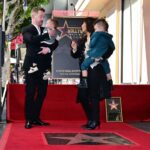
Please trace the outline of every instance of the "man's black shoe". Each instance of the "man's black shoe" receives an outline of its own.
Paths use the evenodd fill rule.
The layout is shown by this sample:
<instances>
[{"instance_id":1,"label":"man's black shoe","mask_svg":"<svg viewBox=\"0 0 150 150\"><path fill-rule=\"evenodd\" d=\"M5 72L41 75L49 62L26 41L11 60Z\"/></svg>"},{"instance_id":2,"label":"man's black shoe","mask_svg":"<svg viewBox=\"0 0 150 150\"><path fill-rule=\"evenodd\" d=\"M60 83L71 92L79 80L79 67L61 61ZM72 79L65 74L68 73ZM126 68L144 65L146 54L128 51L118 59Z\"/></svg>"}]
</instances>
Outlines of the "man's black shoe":
<instances>
[{"instance_id":1,"label":"man's black shoe","mask_svg":"<svg viewBox=\"0 0 150 150\"><path fill-rule=\"evenodd\" d=\"M36 120L35 120L31 123L34 125L46 126L51 125L47 122L43 122L42 120L38 119Z\"/></svg>"},{"instance_id":2,"label":"man's black shoe","mask_svg":"<svg viewBox=\"0 0 150 150\"><path fill-rule=\"evenodd\" d=\"M26 121L25 126L26 130L27 129L33 128L32 127L31 121Z\"/></svg>"}]
</instances>

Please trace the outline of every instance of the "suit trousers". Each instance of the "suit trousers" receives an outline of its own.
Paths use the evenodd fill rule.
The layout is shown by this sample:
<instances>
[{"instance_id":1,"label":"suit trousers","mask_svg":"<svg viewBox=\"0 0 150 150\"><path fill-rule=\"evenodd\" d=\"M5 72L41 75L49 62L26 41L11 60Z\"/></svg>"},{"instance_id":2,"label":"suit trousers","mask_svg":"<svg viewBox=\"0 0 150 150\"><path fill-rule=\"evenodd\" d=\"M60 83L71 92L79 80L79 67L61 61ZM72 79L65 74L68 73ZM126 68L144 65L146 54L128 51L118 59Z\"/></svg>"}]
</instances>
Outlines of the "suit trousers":
<instances>
[{"instance_id":1,"label":"suit trousers","mask_svg":"<svg viewBox=\"0 0 150 150\"><path fill-rule=\"evenodd\" d=\"M25 90L26 94L25 99L25 116L26 120L32 120L30 121L34 120L39 119L42 106L47 92L48 82L48 80L43 80L43 73L38 72L34 72L36 73L30 74L25 73L26 85Z\"/></svg>"}]
</instances>

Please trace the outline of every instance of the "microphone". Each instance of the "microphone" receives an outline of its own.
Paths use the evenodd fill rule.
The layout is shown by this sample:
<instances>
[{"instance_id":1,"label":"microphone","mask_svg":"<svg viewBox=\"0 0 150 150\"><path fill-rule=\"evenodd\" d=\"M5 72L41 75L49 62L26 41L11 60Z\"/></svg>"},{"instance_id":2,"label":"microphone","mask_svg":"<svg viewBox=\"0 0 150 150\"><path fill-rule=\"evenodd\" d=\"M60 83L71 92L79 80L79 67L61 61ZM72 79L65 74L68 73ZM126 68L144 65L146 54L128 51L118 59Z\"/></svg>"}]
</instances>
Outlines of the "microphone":
<instances>
[{"instance_id":1,"label":"microphone","mask_svg":"<svg viewBox=\"0 0 150 150\"><path fill-rule=\"evenodd\" d=\"M72 6L74 11L74 16L76 16L76 11L74 3L70 3L70 6Z\"/></svg>"},{"instance_id":2,"label":"microphone","mask_svg":"<svg viewBox=\"0 0 150 150\"><path fill-rule=\"evenodd\" d=\"M70 6L76 7L75 6L73 3L70 3Z\"/></svg>"}]
</instances>

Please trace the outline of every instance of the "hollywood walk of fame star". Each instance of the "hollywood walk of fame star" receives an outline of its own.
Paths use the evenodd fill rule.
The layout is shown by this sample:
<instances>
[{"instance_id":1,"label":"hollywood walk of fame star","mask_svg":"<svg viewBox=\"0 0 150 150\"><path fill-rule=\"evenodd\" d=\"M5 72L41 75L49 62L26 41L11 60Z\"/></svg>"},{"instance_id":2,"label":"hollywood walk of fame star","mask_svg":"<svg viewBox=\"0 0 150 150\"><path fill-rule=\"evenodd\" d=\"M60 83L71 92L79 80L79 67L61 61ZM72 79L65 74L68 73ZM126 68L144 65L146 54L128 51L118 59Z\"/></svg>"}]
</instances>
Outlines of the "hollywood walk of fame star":
<instances>
[{"instance_id":1,"label":"hollywood walk of fame star","mask_svg":"<svg viewBox=\"0 0 150 150\"><path fill-rule=\"evenodd\" d=\"M56 137L54 138L64 139L71 140L66 144L69 145L73 145L83 143L96 143L99 144L97 143L101 144L99 143L107 144L108 143L107 138L108 137L98 137L100 136L97 137L93 136L95 137L87 135L79 133L80 134L76 134L74 137Z\"/></svg>"},{"instance_id":2,"label":"hollywood walk of fame star","mask_svg":"<svg viewBox=\"0 0 150 150\"><path fill-rule=\"evenodd\" d=\"M92 134L83 133L79 133L69 136L66 135L62 136L61 135L56 137L54 136L52 136L50 137L59 141L61 138L61 140L65 140L69 141L65 144L70 145L76 145L81 144L86 145L84 144L91 145L112 145L116 144L123 145L127 145L131 144L130 141L128 141L124 139L119 136L112 133L101 133L97 134L97 133Z\"/></svg>"},{"instance_id":3,"label":"hollywood walk of fame star","mask_svg":"<svg viewBox=\"0 0 150 150\"><path fill-rule=\"evenodd\" d=\"M110 102L109 105L111 110L116 109L114 110L118 110L117 106L120 105L114 102L116 101L112 100L111 104Z\"/></svg>"}]
</instances>

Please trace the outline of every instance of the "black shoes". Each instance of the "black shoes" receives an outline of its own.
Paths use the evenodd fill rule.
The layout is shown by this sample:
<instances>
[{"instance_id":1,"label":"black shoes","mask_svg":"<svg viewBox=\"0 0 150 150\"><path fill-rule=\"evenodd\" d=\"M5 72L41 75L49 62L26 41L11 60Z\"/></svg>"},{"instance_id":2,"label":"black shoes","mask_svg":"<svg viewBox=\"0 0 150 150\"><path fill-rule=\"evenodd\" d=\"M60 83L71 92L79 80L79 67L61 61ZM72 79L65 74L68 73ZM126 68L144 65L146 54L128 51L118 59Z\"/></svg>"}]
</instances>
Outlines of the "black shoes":
<instances>
[{"instance_id":1,"label":"black shoes","mask_svg":"<svg viewBox=\"0 0 150 150\"><path fill-rule=\"evenodd\" d=\"M32 125L46 126L51 125L49 123L41 121L39 118L38 120L32 121L32 122L28 120L26 121L25 126L26 129L31 129L33 126ZM93 130L100 127L100 122L98 121L88 121L87 124L83 125L82 124L82 128L89 130Z\"/></svg>"},{"instance_id":2,"label":"black shoes","mask_svg":"<svg viewBox=\"0 0 150 150\"><path fill-rule=\"evenodd\" d=\"M46 126L51 125L47 122L43 122L42 120L38 119L36 121L35 119L32 123L33 125Z\"/></svg>"},{"instance_id":3,"label":"black shoes","mask_svg":"<svg viewBox=\"0 0 150 150\"><path fill-rule=\"evenodd\" d=\"M25 126L26 129L28 129L32 128L32 125L31 121L26 121Z\"/></svg>"},{"instance_id":4,"label":"black shoes","mask_svg":"<svg viewBox=\"0 0 150 150\"><path fill-rule=\"evenodd\" d=\"M88 126L93 122L91 120L89 121L85 124L80 127L85 128Z\"/></svg>"},{"instance_id":5,"label":"black shoes","mask_svg":"<svg viewBox=\"0 0 150 150\"><path fill-rule=\"evenodd\" d=\"M25 128L28 129L32 128L33 126L33 125L46 126L51 125L49 123L45 122L41 121L43 120L38 119L37 120L31 121L27 120L25 124Z\"/></svg>"},{"instance_id":6,"label":"black shoes","mask_svg":"<svg viewBox=\"0 0 150 150\"><path fill-rule=\"evenodd\" d=\"M90 121L92 122L83 129L92 130L93 130L97 128L100 128L100 122L98 121Z\"/></svg>"}]
</instances>

